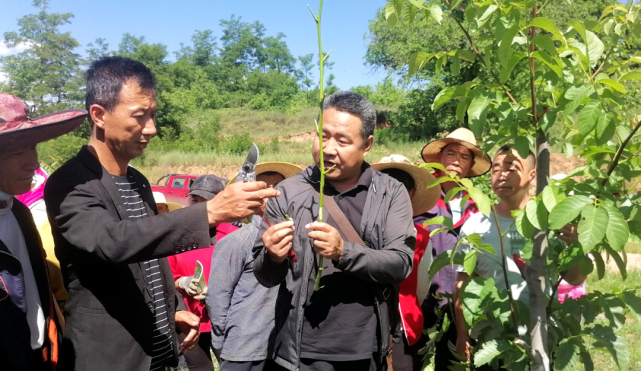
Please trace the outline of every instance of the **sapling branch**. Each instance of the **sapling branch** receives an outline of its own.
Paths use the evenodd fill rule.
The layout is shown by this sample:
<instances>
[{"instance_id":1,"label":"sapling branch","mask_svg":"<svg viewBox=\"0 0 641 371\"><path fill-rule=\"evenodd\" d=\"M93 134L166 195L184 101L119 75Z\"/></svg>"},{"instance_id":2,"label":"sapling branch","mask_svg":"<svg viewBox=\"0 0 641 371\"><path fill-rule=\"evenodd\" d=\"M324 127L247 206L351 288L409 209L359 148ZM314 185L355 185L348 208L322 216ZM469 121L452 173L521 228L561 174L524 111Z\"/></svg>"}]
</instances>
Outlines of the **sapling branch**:
<instances>
[{"instance_id":1,"label":"sapling branch","mask_svg":"<svg viewBox=\"0 0 641 371\"><path fill-rule=\"evenodd\" d=\"M319 68L320 72L319 95L319 119L316 123L318 142L319 140L319 160L320 178L319 201L319 206L318 221L323 222L324 189L325 183L325 176L335 167L333 166L325 171L324 166L323 135L323 111L324 89L324 63L331 52L324 54L322 49L321 30L321 23L323 0L320 0L318 15L315 15L308 3L308 7L315 21L317 28L317 33L319 53ZM318 258L318 270L315 279L314 290L316 291L320 289L320 280L322 276L324 261L323 257L319 255Z\"/></svg>"},{"instance_id":2,"label":"sapling branch","mask_svg":"<svg viewBox=\"0 0 641 371\"><path fill-rule=\"evenodd\" d=\"M602 187L606 185L609 178L612 173L618 164L621 156L625 148L629 142L639 129L641 126L641 120L639 120L633 129L629 134L624 140L615 155L607 170L606 176L603 180L601 184Z\"/></svg>"},{"instance_id":3,"label":"sapling branch","mask_svg":"<svg viewBox=\"0 0 641 371\"><path fill-rule=\"evenodd\" d=\"M499 238L502 255L502 262L501 266L503 273L505 283L508 293L510 308L511 318L514 329L518 335L518 324L516 314L516 308L512 294L511 286L510 286L508 278L507 265L507 259L503 237L497 214L494 205L492 205L492 213L494 217L495 222L500 238Z\"/></svg>"}]
</instances>

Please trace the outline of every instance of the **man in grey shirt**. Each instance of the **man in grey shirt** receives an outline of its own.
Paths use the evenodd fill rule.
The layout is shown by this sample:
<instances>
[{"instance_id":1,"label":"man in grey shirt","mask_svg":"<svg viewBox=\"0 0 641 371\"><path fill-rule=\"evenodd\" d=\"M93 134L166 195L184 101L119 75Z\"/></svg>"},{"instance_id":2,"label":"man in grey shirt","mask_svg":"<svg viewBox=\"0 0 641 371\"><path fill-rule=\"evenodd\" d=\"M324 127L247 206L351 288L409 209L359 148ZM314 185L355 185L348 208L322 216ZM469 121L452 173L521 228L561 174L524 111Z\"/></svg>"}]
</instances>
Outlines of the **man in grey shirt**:
<instances>
[{"instance_id":1,"label":"man in grey shirt","mask_svg":"<svg viewBox=\"0 0 641 371\"><path fill-rule=\"evenodd\" d=\"M274 368L273 361L268 360L273 343L273 334L276 302L278 287L266 288L259 283L253 273L254 259L252 255L252 249L258 236L264 210L264 205L262 210L255 215L251 223L246 225L221 239L217 244L213 253L206 302L212 330L212 345L221 364L221 371L248 371L269 370ZM264 163L256 165L257 181L263 181L270 187L274 187L283 180L301 171L300 166L284 163Z\"/></svg>"}]
</instances>

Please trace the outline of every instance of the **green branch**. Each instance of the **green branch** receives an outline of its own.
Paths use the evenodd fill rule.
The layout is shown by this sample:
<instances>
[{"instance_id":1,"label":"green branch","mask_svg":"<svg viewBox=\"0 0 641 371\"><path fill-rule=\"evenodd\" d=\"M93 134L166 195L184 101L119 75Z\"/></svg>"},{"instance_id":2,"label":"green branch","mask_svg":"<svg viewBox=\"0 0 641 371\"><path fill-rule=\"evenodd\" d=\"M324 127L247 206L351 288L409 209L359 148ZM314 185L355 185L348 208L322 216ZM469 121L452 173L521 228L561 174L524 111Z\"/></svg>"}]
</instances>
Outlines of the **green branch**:
<instances>
[{"instance_id":1,"label":"green branch","mask_svg":"<svg viewBox=\"0 0 641 371\"><path fill-rule=\"evenodd\" d=\"M307 5L315 21L317 28L317 32L319 52L319 66L320 74L319 97L319 119L316 125L317 133L319 144L319 162L320 178L319 201L319 208L318 221L323 222L324 189L325 183L325 175L331 171L335 167L325 170L324 166L323 129L323 111L324 89L324 63L331 51L326 54L323 53L321 35L321 23L323 0L320 0L318 15L314 14L314 13L309 5ZM322 274L324 262L324 258L319 255L318 260L318 270L315 279L314 290L316 291L320 289L320 281Z\"/></svg>"}]
</instances>

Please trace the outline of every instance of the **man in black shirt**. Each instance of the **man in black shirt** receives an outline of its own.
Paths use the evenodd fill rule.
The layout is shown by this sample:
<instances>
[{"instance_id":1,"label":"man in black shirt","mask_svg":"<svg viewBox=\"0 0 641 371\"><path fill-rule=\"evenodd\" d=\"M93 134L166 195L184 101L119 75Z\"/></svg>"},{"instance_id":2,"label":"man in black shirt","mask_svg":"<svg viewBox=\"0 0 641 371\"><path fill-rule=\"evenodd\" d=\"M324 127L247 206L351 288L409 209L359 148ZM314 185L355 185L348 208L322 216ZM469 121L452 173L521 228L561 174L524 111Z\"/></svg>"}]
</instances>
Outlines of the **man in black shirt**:
<instances>
[{"instance_id":1,"label":"man in black shirt","mask_svg":"<svg viewBox=\"0 0 641 371\"><path fill-rule=\"evenodd\" d=\"M139 62L120 57L106 57L93 62L87 72L86 105L92 126L92 133L89 145L82 148L77 155L52 174L45 189L45 198L55 244L69 298L66 305L67 325L59 360L59 370L94 371L128 370L138 371L163 370L168 366L176 365L178 352L191 350L198 342L199 317L188 312L176 291L166 256L210 245L209 228L223 222L230 222L252 215L262 206L264 198L276 196L278 192L259 182L233 184L210 201L158 216L149 182L128 163L141 155L156 132L155 124L157 109L154 77L149 69ZM175 332L187 335L179 345Z\"/></svg>"},{"instance_id":2,"label":"man in black shirt","mask_svg":"<svg viewBox=\"0 0 641 371\"><path fill-rule=\"evenodd\" d=\"M413 224L411 204L406 190L400 183L388 176L372 169L363 159L372 146L376 114L371 102L356 93L339 92L327 97L324 102L323 123L324 163L320 163L320 146L317 138L313 147L313 155L316 165L280 183L277 189L283 195L268 202L264 218L272 225L263 222L261 238L256 242L254 272L260 283L268 287L281 285L276 308L276 338L273 357L279 365L289 370L381 370L385 368L384 360L389 350L390 313L397 310L393 298L397 285L410 273L416 234ZM333 198L345 218L365 244L347 238L346 225L338 226L337 215L323 211L324 223L318 223L320 168L332 170L326 175L325 202ZM317 273L318 255L325 257L319 291L314 291L314 280ZM287 214L293 221L285 221Z\"/></svg>"}]
</instances>

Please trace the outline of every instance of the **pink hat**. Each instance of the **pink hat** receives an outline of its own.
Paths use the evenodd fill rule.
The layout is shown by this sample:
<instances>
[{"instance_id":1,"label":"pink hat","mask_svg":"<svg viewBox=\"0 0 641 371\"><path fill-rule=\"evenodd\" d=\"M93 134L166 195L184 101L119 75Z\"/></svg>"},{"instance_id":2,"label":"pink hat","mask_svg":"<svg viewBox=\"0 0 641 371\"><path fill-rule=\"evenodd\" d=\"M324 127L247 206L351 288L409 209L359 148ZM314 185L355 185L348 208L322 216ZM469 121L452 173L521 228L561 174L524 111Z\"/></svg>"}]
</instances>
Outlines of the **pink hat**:
<instances>
[{"instance_id":1,"label":"pink hat","mask_svg":"<svg viewBox=\"0 0 641 371\"><path fill-rule=\"evenodd\" d=\"M53 113L36 118L30 119L27 115L27 107L20 99L12 95L0 93L0 152L8 152L27 147L52 139L70 132L79 126L83 121L87 115L87 111L78 109L66 110Z\"/></svg>"}]
</instances>

